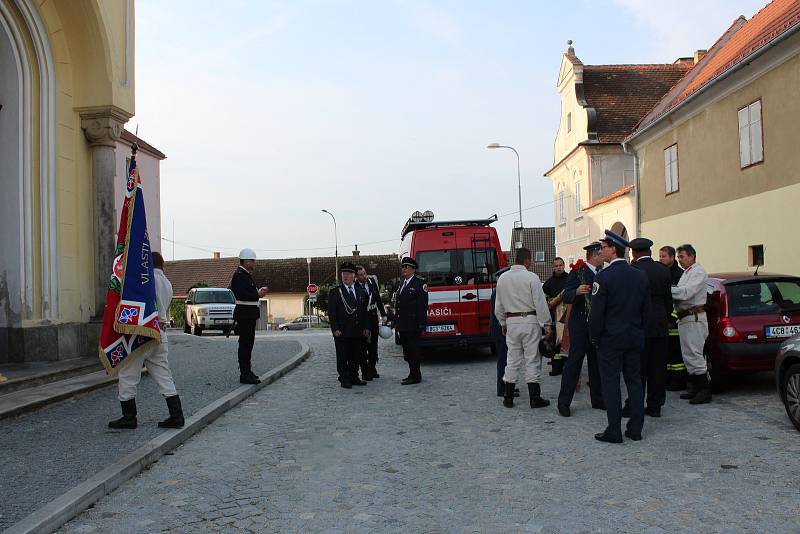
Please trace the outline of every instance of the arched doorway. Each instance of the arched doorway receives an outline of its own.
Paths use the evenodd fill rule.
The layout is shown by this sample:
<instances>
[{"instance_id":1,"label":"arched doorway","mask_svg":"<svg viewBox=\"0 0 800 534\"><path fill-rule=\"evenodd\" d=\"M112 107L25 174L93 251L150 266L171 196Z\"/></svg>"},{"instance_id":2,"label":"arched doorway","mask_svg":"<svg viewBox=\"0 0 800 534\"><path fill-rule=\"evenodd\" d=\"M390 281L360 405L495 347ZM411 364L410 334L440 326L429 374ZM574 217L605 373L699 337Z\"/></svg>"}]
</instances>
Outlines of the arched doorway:
<instances>
[{"instance_id":1,"label":"arched doorway","mask_svg":"<svg viewBox=\"0 0 800 534\"><path fill-rule=\"evenodd\" d=\"M629 240L629 235L627 230L623 223L617 221L612 225L611 230L613 232L627 240Z\"/></svg>"},{"instance_id":2,"label":"arched doorway","mask_svg":"<svg viewBox=\"0 0 800 534\"><path fill-rule=\"evenodd\" d=\"M23 86L22 79L21 60L9 27L4 19L0 16L0 107L0 171L0 329L5 329L19 324L23 315L22 301L24 264L23 255L23 226L22 222L23 188L22 171L23 155L21 117L23 111L21 90ZM0 346L0 362L3 358L6 346Z\"/></svg>"}]
</instances>

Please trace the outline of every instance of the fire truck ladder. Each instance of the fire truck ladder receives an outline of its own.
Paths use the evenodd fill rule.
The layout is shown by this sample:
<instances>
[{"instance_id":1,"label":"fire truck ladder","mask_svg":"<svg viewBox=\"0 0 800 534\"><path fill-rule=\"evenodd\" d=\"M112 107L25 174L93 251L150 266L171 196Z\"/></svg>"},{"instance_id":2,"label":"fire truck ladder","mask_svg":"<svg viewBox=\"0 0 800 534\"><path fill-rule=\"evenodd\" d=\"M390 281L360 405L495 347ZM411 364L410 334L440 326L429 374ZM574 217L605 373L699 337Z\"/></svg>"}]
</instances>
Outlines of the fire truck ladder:
<instances>
[{"instance_id":1,"label":"fire truck ladder","mask_svg":"<svg viewBox=\"0 0 800 534\"><path fill-rule=\"evenodd\" d=\"M473 236L471 242L471 252L472 266L475 276L476 286L482 283L488 283L491 279L493 273L488 272L491 267L489 259L489 251L492 247L490 234L487 232L476 232ZM476 309L476 315L481 331L489 329L491 309L488 314L481 314L481 308L480 304L481 300L480 288L476 290L477 296L475 301ZM478 265L486 266L487 270L486 279L482 280L478 271Z\"/></svg>"}]
</instances>

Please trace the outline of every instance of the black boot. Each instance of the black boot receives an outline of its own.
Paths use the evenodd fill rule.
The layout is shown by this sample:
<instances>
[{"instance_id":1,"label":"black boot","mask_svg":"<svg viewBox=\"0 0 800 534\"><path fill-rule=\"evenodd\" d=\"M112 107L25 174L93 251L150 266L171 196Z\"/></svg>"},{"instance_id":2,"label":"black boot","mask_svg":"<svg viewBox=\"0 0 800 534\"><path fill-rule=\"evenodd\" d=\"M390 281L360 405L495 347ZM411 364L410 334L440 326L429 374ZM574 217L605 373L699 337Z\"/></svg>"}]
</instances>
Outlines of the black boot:
<instances>
[{"instance_id":1,"label":"black boot","mask_svg":"<svg viewBox=\"0 0 800 534\"><path fill-rule=\"evenodd\" d=\"M711 402L712 398L708 377L705 373L696 377L698 388L696 395L690 400L690 404L696 405L697 404L703 404Z\"/></svg>"},{"instance_id":2,"label":"black boot","mask_svg":"<svg viewBox=\"0 0 800 534\"><path fill-rule=\"evenodd\" d=\"M108 428L119 429L136 429L138 425L137 418L137 412L135 399L129 399L131 400L121 401L122 417L119 419L108 422Z\"/></svg>"},{"instance_id":3,"label":"black boot","mask_svg":"<svg viewBox=\"0 0 800 534\"><path fill-rule=\"evenodd\" d=\"M513 406L514 391L515 385L514 383L504 383L504 394L503 405L508 408L512 408Z\"/></svg>"},{"instance_id":4,"label":"black boot","mask_svg":"<svg viewBox=\"0 0 800 534\"><path fill-rule=\"evenodd\" d=\"M530 408L536 408L545 407L550 405L550 401L542 398L541 395L541 389L539 383L527 383L528 387L530 399Z\"/></svg>"},{"instance_id":5,"label":"black boot","mask_svg":"<svg viewBox=\"0 0 800 534\"><path fill-rule=\"evenodd\" d=\"M498 378L497 381L497 396L501 397L504 396L505 386L505 384L502 378Z\"/></svg>"},{"instance_id":6,"label":"black boot","mask_svg":"<svg viewBox=\"0 0 800 534\"><path fill-rule=\"evenodd\" d=\"M163 428L181 428L184 426L185 422L179 395L175 395L165 398L169 412L169 418L158 423L158 427Z\"/></svg>"},{"instance_id":7,"label":"black boot","mask_svg":"<svg viewBox=\"0 0 800 534\"><path fill-rule=\"evenodd\" d=\"M669 374L669 380L667 385L665 389L668 391L682 391L686 389L687 385L686 375L685 371L671 371Z\"/></svg>"},{"instance_id":8,"label":"black boot","mask_svg":"<svg viewBox=\"0 0 800 534\"><path fill-rule=\"evenodd\" d=\"M699 384L697 380L699 375L688 375L687 380L687 391L679 396L681 399L688 400L693 399L699 391Z\"/></svg>"},{"instance_id":9,"label":"black boot","mask_svg":"<svg viewBox=\"0 0 800 534\"><path fill-rule=\"evenodd\" d=\"M563 357L557 357L559 358L554 357L551 362L552 368L550 372L549 371L549 376L557 376L562 374L565 361Z\"/></svg>"}]
</instances>

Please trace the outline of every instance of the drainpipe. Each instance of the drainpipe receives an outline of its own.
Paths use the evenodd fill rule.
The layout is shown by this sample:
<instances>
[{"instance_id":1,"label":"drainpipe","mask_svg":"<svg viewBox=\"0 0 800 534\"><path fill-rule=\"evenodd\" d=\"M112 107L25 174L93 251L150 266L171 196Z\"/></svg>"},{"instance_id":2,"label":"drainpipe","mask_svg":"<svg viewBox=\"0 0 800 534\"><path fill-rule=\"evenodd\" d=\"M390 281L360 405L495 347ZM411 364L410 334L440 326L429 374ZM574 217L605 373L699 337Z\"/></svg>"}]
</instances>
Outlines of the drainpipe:
<instances>
[{"instance_id":1,"label":"drainpipe","mask_svg":"<svg viewBox=\"0 0 800 534\"><path fill-rule=\"evenodd\" d=\"M623 152L633 156L634 160L634 184L636 211L635 233L636 237L641 236L641 218L640 195L639 170L639 162L637 150L633 150L627 142L622 143Z\"/></svg>"}]
</instances>

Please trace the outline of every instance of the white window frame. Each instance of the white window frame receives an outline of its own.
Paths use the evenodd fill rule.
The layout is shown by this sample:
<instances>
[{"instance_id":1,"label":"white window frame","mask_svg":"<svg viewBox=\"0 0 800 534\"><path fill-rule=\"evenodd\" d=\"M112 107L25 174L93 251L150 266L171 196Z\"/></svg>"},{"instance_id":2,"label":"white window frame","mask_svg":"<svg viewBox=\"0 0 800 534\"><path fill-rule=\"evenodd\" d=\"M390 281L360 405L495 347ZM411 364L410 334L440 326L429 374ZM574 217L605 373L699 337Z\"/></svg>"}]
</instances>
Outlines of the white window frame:
<instances>
[{"instance_id":1,"label":"white window frame","mask_svg":"<svg viewBox=\"0 0 800 534\"><path fill-rule=\"evenodd\" d=\"M572 116L571 112L568 112L566 116L566 130L569 134L572 130Z\"/></svg>"},{"instance_id":2,"label":"white window frame","mask_svg":"<svg viewBox=\"0 0 800 534\"><path fill-rule=\"evenodd\" d=\"M671 194L679 191L678 151L678 145L676 143L664 149L664 168L665 190L666 194Z\"/></svg>"},{"instance_id":3,"label":"white window frame","mask_svg":"<svg viewBox=\"0 0 800 534\"><path fill-rule=\"evenodd\" d=\"M537 262L544 262L545 260L545 251L535 251L535 257L534 261Z\"/></svg>"},{"instance_id":4,"label":"white window frame","mask_svg":"<svg viewBox=\"0 0 800 534\"><path fill-rule=\"evenodd\" d=\"M740 167L743 169L764 162L762 101L759 99L739 109L737 113L739 133Z\"/></svg>"},{"instance_id":5,"label":"white window frame","mask_svg":"<svg viewBox=\"0 0 800 534\"><path fill-rule=\"evenodd\" d=\"M558 193L558 203L559 225L563 225L566 224L565 199L564 191L563 187Z\"/></svg>"},{"instance_id":6,"label":"white window frame","mask_svg":"<svg viewBox=\"0 0 800 534\"><path fill-rule=\"evenodd\" d=\"M580 180L575 183L575 219L580 219L582 216L582 203L581 188L582 184Z\"/></svg>"}]
</instances>

